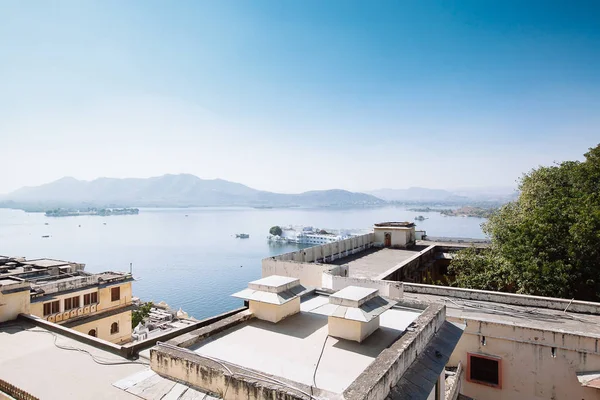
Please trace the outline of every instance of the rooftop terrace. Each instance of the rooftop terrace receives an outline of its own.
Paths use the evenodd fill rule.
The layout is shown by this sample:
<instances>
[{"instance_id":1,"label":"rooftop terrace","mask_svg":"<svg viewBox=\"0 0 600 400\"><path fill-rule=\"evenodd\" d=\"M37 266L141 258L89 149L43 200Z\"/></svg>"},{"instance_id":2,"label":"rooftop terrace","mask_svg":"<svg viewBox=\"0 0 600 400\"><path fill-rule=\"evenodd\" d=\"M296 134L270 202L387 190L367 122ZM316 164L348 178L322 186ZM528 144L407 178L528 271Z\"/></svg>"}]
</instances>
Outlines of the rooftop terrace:
<instances>
[{"instance_id":1,"label":"rooftop terrace","mask_svg":"<svg viewBox=\"0 0 600 400\"><path fill-rule=\"evenodd\" d=\"M420 251L426 248L425 246L415 246L411 249L404 249L382 248L373 247L362 251L358 253L334 260L331 264L338 265L349 265L349 277L373 279L383 273L414 256L419 254Z\"/></svg>"},{"instance_id":2,"label":"rooftop terrace","mask_svg":"<svg viewBox=\"0 0 600 400\"><path fill-rule=\"evenodd\" d=\"M395 308L385 311L380 317L382 327L360 344L328 336L327 316L318 314L313 311L329 302L329 296L313 295L302 300L301 312L275 324L255 319L247 321L198 343L190 348L197 354L221 360L242 367L272 375L309 386L313 385L313 378L316 362L320 360L315 380L317 388L339 395L366 369L381 352L403 335L407 327L421 314L421 310Z\"/></svg>"},{"instance_id":3,"label":"rooftop terrace","mask_svg":"<svg viewBox=\"0 0 600 400\"><path fill-rule=\"evenodd\" d=\"M149 368L141 363L135 363L118 356L19 320L18 322L0 324L0 377L11 384L41 399L134 399L138 397L112 386L113 382ZM71 351L67 349L77 349L80 351Z\"/></svg>"}]
</instances>

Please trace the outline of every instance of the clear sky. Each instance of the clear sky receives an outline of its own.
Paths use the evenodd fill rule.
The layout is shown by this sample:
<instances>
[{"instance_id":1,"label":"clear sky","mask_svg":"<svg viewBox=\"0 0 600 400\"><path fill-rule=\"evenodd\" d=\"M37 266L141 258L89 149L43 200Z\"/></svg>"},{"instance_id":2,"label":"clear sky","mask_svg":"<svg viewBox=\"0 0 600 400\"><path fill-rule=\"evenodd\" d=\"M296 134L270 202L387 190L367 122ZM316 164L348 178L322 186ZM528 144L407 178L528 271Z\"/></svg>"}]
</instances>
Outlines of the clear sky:
<instances>
[{"instance_id":1,"label":"clear sky","mask_svg":"<svg viewBox=\"0 0 600 400\"><path fill-rule=\"evenodd\" d=\"M26 185L38 185L67 175L86 180L98 177L144 177L183 172L240 182L259 189L286 192L333 188L360 190L416 186L442 188L512 185L521 173L541 164L581 158L586 149L600 143L600 7L598 1L466 1L241 0L237 1L6 1L0 2L0 193Z\"/></svg>"}]
</instances>

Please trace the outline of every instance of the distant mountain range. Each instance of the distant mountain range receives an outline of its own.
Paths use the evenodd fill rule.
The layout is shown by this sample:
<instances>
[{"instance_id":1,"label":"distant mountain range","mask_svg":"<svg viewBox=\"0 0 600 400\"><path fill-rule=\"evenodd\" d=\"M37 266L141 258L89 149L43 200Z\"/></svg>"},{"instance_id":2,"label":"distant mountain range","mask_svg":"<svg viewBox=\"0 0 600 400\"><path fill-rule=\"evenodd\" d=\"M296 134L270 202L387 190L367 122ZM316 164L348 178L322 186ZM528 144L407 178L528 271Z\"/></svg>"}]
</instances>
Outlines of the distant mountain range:
<instances>
[{"instance_id":1,"label":"distant mountain range","mask_svg":"<svg viewBox=\"0 0 600 400\"><path fill-rule=\"evenodd\" d=\"M219 179L211 180L202 179L189 174L165 175L146 179L134 178L119 179L111 178L101 178L90 181L82 181L69 176L50 183L34 187L24 187L0 198L0 206L29 209L43 209L59 207L80 207L84 206L109 207L123 207L127 206L146 207L234 206L250 206L287 207L291 206L314 207L362 205L374 205L385 204L383 200L371 195L340 190L311 191L298 194L283 194L257 190L244 185Z\"/></svg>"},{"instance_id":2,"label":"distant mountain range","mask_svg":"<svg viewBox=\"0 0 600 400\"><path fill-rule=\"evenodd\" d=\"M495 202L504 203L515 199L518 194L514 188L507 187L485 188L467 188L452 190L432 189L417 187L411 187L407 189L381 189L367 192L367 193L387 201L396 202L431 202L454 203L460 204L472 202Z\"/></svg>"},{"instance_id":3,"label":"distant mountain range","mask_svg":"<svg viewBox=\"0 0 600 400\"><path fill-rule=\"evenodd\" d=\"M24 187L0 198L0 207L6 207L40 211L52 208L99 207L182 207L205 206L305 207L368 206L385 204L389 202L422 203L469 204L475 202L506 202L515 198L517 193L508 188L482 189L464 189L453 191L413 187L406 189L382 189L364 193L360 193L337 189L305 192L298 194L283 194L257 190L241 184L219 179L207 180L188 174L180 174L146 178L128 178L124 179L108 178L100 178L90 181L77 180L71 177L66 177L50 183L33 187Z\"/></svg>"}]
</instances>

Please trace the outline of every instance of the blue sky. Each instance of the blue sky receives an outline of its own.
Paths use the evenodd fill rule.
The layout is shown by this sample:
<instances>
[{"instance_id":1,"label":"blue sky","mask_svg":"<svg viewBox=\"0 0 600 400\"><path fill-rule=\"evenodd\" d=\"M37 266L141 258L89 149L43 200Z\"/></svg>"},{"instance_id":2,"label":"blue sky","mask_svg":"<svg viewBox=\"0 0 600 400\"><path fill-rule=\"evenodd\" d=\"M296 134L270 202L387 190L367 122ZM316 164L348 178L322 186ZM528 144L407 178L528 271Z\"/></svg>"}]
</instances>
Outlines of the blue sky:
<instances>
[{"instance_id":1,"label":"blue sky","mask_svg":"<svg viewBox=\"0 0 600 400\"><path fill-rule=\"evenodd\" d=\"M241 182L260 189L288 192L338 187L353 190L417 186L443 188L513 185L522 172L557 161L581 158L584 151L600 142L600 6L599 2L534 1L237 1L116 1L0 2L0 144L5 164L12 167L0 176L0 193L70 175L84 180L99 177L142 177L181 172Z\"/></svg>"}]
</instances>

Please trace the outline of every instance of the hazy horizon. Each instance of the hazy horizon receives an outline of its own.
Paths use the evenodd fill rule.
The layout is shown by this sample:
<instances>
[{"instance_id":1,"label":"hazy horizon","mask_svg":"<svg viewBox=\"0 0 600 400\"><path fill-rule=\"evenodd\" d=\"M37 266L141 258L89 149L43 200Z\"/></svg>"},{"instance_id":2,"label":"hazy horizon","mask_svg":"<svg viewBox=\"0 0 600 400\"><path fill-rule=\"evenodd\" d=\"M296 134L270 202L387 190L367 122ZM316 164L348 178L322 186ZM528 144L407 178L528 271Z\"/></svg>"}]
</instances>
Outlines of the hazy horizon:
<instances>
[{"instance_id":1,"label":"hazy horizon","mask_svg":"<svg viewBox=\"0 0 600 400\"><path fill-rule=\"evenodd\" d=\"M5 173L0 175L0 193L5 194L25 186L36 186L69 176L88 181L100 177L147 177L182 173L237 182L259 190L286 193L338 188L357 192L415 187L442 189L515 187L516 179L533 168L567 160L581 160L587 149L598 144L600 127L600 27L597 23L600 4L532 1L478 2L394 2L320 1L286 2L257 0L249 2L68 1L57 3L0 3L0 36L11 40L0 41L0 142Z\"/></svg>"},{"instance_id":2,"label":"hazy horizon","mask_svg":"<svg viewBox=\"0 0 600 400\"><path fill-rule=\"evenodd\" d=\"M508 186L491 186L469 187L430 187L418 186L396 187L383 187L360 190L355 191L365 193L383 190L402 190L414 188L430 189L435 190L458 191L487 191L485 190L506 192L517 189L517 185ZM154 178L166 175L193 175L201 179L223 179L221 178L205 178L189 173L183 172L179 174L164 174L155 176L141 177L130 176L118 178L105 176L100 176L96 178L88 179L80 179L72 175L64 176L55 180L43 183L39 185L24 185L10 192L0 192L0 196L8 194L20 189L28 187L35 187L50 183L52 183L65 178L72 178L80 181L91 182L97 179L143 179ZM279 190L272 190L273 192L285 194L295 194L301 192L286 192ZM229 182L238 183L255 189L264 190L262 189L255 188L242 182L234 181ZM346 190L338 187L331 187L319 190L339 189Z\"/></svg>"}]
</instances>

